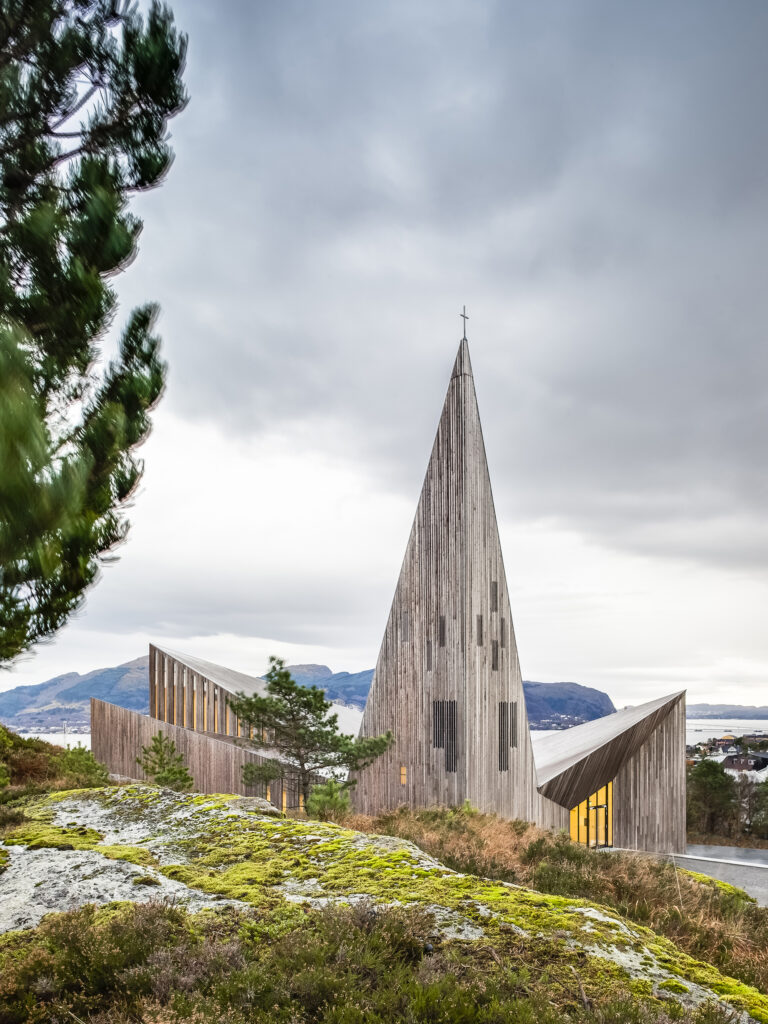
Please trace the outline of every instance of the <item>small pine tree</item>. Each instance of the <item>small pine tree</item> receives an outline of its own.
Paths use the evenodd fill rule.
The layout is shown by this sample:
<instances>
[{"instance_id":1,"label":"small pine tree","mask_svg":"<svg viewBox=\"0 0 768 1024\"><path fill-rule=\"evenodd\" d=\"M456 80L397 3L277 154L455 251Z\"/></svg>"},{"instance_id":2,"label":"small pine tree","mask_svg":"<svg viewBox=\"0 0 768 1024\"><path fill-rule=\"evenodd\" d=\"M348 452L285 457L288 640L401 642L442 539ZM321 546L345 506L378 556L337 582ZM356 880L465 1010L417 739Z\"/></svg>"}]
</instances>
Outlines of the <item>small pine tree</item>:
<instances>
[{"instance_id":1,"label":"small pine tree","mask_svg":"<svg viewBox=\"0 0 768 1024\"><path fill-rule=\"evenodd\" d=\"M306 812L309 817L321 820L337 820L346 816L351 811L351 804L347 786L331 778L327 783L312 787L309 798L306 803Z\"/></svg>"},{"instance_id":2,"label":"small pine tree","mask_svg":"<svg viewBox=\"0 0 768 1024\"><path fill-rule=\"evenodd\" d=\"M142 756L137 759L137 763L145 773L156 785L165 787L178 791L187 791L193 787L193 780L184 762L183 756L177 749L174 742L160 731L152 740L148 747L142 747Z\"/></svg>"},{"instance_id":3,"label":"small pine tree","mask_svg":"<svg viewBox=\"0 0 768 1024\"><path fill-rule=\"evenodd\" d=\"M306 807L314 779L318 773L339 776L362 769L372 763L392 745L394 738L390 732L380 736L357 738L339 733L337 713L331 714L332 702L327 700L322 688L301 686L295 681L281 659L270 656L270 668L266 675L266 693L249 696L239 693L228 701L230 708L244 726L253 727L253 736L248 741L248 745L275 755L259 765L244 765L243 780L246 784L265 783L288 777L295 778Z\"/></svg>"}]
</instances>

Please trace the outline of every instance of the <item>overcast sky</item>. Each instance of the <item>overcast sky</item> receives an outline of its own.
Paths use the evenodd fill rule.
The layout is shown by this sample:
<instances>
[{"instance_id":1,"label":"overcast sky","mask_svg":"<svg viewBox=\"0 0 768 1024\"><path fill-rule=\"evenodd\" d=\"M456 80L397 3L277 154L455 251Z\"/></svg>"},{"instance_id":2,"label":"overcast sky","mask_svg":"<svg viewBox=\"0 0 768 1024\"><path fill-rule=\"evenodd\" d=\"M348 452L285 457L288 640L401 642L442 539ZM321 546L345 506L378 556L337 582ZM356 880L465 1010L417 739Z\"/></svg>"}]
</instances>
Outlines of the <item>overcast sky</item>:
<instances>
[{"instance_id":1,"label":"overcast sky","mask_svg":"<svg viewBox=\"0 0 768 1024\"><path fill-rule=\"evenodd\" d=\"M170 381L144 454L146 474L132 513L133 533L81 612L53 643L0 677L0 689L121 662L144 653L150 639L259 674L271 653L355 671L375 662L461 330L459 310L467 303L470 346L525 679L572 680L606 689L619 706L687 687L689 701L768 703L768 345L768 117L768 7L763 0L646 2L432 0L427 2L173 0L177 22L189 35L189 107L171 126L177 160L165 184L134 205L146 224L138 258L119 283L123 308L158 300Z\"/></svg>"}]
</instances>

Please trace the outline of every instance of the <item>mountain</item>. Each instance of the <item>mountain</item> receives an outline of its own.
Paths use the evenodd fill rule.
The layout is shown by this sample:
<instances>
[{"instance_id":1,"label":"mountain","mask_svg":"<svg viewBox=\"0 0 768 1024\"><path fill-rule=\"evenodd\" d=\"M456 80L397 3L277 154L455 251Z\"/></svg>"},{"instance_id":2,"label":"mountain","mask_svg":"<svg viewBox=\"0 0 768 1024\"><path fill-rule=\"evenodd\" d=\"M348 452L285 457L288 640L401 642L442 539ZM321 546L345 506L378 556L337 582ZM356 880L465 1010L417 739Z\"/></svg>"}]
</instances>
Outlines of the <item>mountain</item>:
<instances>
[{"instance_id":1,"label":"mountain","mask_svg":"<svg viewBox=\"0 0 768 1024\"><path fill-rule=\"evenodd\" d=\"M90 715L89 700L91 696L143 713L148 713L148 655L115 667L95 670L84 675L68 673L39 684L22 686L0 693L0 722L15 730L59 732L66 720L68 729L88 729ZM542 683L525 681L524 686L529 719L532 728L561 728L602 717L616 710L608 695L598 690L575 683ZM355 673L343 672L334 673L325 665L307 664L288 666L296 681L305 686L318 686L324 689L328 700L362 711L372 681L373 669ZM758 709L766 713L748 717L768 717L768 709ZM344 729L352 727L345 721Z\"/></svg>"},{"instance_id":2,"label":"mountain","mask_svg":"<svg viewBox=\"0 0 768 1024\"><path fill-rule=\"evenodd\" d=\"M65 720L69 728L86 727L90 724L89 700L91 696L146 714L149 710L148 687L148 655L115 667L95 670L84 675L73 672L64 674L40 684L20 686L0 693L0 722L13 728L46 731L59 731Z\"/></svg>"},{"instance_id":3,"label":"mountain","mask_svg":"<svg viewBox=\"0 0 768 1024\"><path fill-rule=\"evenodd\" d=\"M768 719L768 706L748 706L732 704L715 704L701 703L687 705L687 718L703 719L708 718Z\"/></svg>"},{"instance_id":4,"label":"mountain","mask_svg":"<svg viewBox=\"0 0 768 1024\"><path fill-rule=\"evenodd\" d=\"M523 685L529 721L533 728L562 728L601 718L616 711L611 698L605 693L596 689L572 682L545 683L524 681Z\"/></svg>"}]
</instances>

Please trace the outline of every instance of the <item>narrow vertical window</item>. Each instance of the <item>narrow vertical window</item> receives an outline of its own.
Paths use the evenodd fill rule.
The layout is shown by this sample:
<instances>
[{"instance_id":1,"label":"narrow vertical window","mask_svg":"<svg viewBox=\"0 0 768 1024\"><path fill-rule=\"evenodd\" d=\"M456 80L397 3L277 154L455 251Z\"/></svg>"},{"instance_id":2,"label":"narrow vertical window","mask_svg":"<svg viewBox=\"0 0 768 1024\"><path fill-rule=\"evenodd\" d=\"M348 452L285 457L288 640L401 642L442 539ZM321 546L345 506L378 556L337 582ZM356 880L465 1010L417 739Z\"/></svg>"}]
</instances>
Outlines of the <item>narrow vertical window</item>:
<instances>
[{"instance_id":1,"label":"narrow vertical window","mask_svg":"<svg viewBox=\"0 0 768 1024\"><path fill-rule=\"evenodd\" d=\"M446 701L433 700L432 704L433 712L433 747L437 749L442 749L445 745L445 723L444 714Z\"/></svg>"},{"instance_id":2,"label":"narrow vertical window","mask_svg":"<svg viewBox=\"0 0 768 1024\"><path fill-rule=\"evenodd\" d=\"M401 764L400 771L400 785L407 785L407 767L402 765Z\"/></svg>"},{"instance_id":3,"label":"narrow vertical window","mask_svg":"<svg viewBox=\"0 0 768 1024\"><path fill-rule=\"evenodd\" d=\"M518 707L517 702L510 702L510 729L509 746L513 748L517 748L518 715Z\"/></svg>"},{"instance_id":4,"label":"narrow vertical window","mask_svg":"<svg viewBox=\"0 0 768 1024\"><path fill-rule=\"evenodd\" d=\"M401 636L402 642L409 642L410 637L409 634L409 614L407 610L402 613L401 626Z\"/></svg>"},{"instance_id":5,"label":"narrow vertical window","mask_svg":"<svg viewBox=\"0 0 768 1024\"><path fill-rule=\"evenodd\" d=\"M509 767L509 716L510 706L508 702L499 702L498 707L498 763L499 771L508 771Z\"/></svg>"},{"instance_id":6,"label":"narrow vertical window","mask_svg":"<svg viewBox=\"0 0 768 1024\"><path fill-rule=\"evenodd\" d=\"M282 812L285 814L287 810L287 790L283 787L282 794Z\"/></svg>"},{"instance_id":7,"label":"narrow vertical window","mask_svg":"<svg viewBox=\"0 0 768 1024\"><path fill-rule=\"evenodd\" d=\"M266 800L271 803L271 789L270 784L266 784Z\"/></svg>"},{"instance_id":8,"label":"narrow vertical window","mask_svg":"<svg viewBox=\"0 0 768 1024\"><path fill-rule=\"evenodd\" d=\"M432 702L433 712L433 749L445 749L445 763L446 771L454 773L457 769L457 702L453 700L437 700Z\"/></svg>"},{"instance_id":9,"label":"narrow vertical window","mask_svg":"<svg viewBox=\"0 0 768 1024\"><path fill-rule=\"evenodd\" d=\"M477 646L483 646L483 616L478 614L476 618L477 634Z\"/></svg>"},{"instance_id":10,"label":"narrow vertical window","mask_svg":"<svg viewBox=\"0 0 768 1024\"><path fill-rule=\"evenodd\" d=\"M427 639L426 646L426 665L427 671L432 671L432 641Z\"/></svg>"},{"instance_id":11,"label":"narrow vertical window","mask_svg":"<svg viewBox=\"0 0 768 1024\"><path fill-rule=\"evenodd\" d=\"M491 612L498 612L498 581L492 581L490 588L490 608Z\"/></svg>"},{"instance_id":12,"label":"narrow vertical window","mask_svg":"<svg viewBox=\"0 0 768 1024\"><path fill-rule=\"evenodd\" d=\"M502 617L500 620L500 645L503 650L506 646L506 627L505 618Z\"/></svg>"},{"instance_id":13,"label":"narrow vertical window","mask_svg":"<svg viewBox=\"0 0 768 1024\"><path fill-rule=\"evenodd\" d=\"M445 750L446 748L446 772L456 772L457 768L457 737L456 704L455 699L445 702L447 706L446 737Z\"/></svg>"},{"instance_id":14,"label":"narrow vertical window","mask_svg":"<svg viewBox=\"0 0 768 1024\"><path fill-rule=\"evenodd\" d=\"M439 647L445 647L446 643L446 625L445 616L441 615L439 618Z\"/></svg>"},{"instance_id":15,"label":"narrow vertical window","mask_svg":"<svg viewBox=\"0 0 768 1024\"><path fill-rule=\"evenodd\" d=\"M499 644L497 640L492 640L492 670L496 671L499 667Z\"/></svg>"}]
</instances>

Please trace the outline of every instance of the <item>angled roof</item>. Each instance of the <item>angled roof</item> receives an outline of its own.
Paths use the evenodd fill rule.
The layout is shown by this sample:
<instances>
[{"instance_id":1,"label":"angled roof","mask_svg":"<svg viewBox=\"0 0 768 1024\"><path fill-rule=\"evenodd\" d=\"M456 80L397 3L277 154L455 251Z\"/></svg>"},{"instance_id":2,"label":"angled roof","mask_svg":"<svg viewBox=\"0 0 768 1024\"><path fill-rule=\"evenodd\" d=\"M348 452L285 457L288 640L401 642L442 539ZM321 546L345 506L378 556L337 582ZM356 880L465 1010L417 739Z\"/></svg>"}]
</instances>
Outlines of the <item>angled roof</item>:
<instances>
[{"instance_id":1,"label":"angled roof","mask_svg":"<svg viewBox=\"0 0 768 1024\"><path fill-rule=\"evenodd\" d=\"M685 690L675 694L657 699L633 708L628 708L605 717L541 738L534 747L539 792L565 807L573 807L613 779L621 768L638 750L684 695Z\"/></svg>"},{"instance_id":2,"label":"angled roof","mask_svg":"<svg viewBox=\"0 0 768 1024\"><path fill-rule=\"evenodd\" d=\"M266 693L266 683L264 679L248 675L189 655L152 645L163 654L183 665L231 693L241 692L248 696Z\"/></svg>"}]
</instances>

